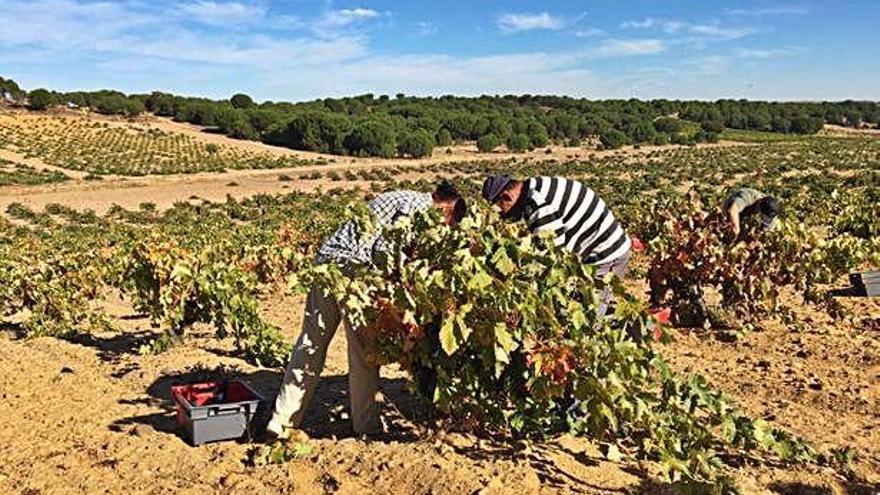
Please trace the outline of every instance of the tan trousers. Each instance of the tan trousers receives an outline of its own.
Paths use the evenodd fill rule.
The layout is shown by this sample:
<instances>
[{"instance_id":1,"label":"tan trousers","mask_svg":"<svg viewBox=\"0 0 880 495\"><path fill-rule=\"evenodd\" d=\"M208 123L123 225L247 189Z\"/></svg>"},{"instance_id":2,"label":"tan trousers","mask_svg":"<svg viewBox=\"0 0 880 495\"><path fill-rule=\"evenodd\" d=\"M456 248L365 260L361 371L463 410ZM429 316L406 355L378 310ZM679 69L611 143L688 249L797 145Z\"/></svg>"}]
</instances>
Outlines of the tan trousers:
<instances>
[{"instance_id":1,"label":"tan trousers","mask_svg":"<svg viewBox=\"0 0 880 495\"><path fill-rule=\"evenodd\" d=\"M379 386L379 367L367 362L365 350L356 337L348 321L342 317L338 304L334 299L323 294L320 289L313 288L307 298L302 331L293 350L285 372L282 386L276 399L274 411L267 428L272 433L280 436L284 428L298 428L302 422L307 408L313 396L325 362L327 350L339 324L343 319L348 343L349 383L349 394L353 427L356 433L373 433L382 426L379 419L380 405L376 399Z\"/></svg>"}]
</instances>

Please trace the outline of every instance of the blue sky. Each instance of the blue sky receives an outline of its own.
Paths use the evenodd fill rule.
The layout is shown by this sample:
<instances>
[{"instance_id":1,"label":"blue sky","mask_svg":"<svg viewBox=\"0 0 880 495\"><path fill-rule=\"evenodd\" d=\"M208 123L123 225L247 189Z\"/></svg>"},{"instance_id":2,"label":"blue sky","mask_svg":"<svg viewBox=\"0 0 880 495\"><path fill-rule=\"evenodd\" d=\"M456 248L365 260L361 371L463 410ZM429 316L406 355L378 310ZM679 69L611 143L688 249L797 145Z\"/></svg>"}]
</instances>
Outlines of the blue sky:
<instances>
[{"instance_id":1,"label":"blue sky","mask_svg":"<svg viewBox=\"0 0 880 495\"><path fill-rule=\"evenodd\" d=\"M0 75L13 78L28 90L42 86L59 90L112 88L128 92L166 91L219 98L244 91L258 100L300 100L367 93L412 95L561 94L592 98L662 98L701 99L734 98L797 100L880 99L880 0L778 2L714 0L616 1L364 0L360 2L288 0L140 0L122 1L66 0L0 0Z\"/></svg>"}]
</instances>

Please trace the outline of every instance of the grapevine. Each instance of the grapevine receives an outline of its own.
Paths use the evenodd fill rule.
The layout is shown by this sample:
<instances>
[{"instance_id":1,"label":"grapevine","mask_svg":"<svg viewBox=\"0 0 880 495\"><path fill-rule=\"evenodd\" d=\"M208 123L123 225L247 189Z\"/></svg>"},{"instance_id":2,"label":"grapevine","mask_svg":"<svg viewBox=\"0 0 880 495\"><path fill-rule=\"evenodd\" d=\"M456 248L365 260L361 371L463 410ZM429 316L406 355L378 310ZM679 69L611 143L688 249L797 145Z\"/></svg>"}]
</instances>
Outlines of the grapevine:
<instances>
[{"instance_id":1,"label":"grapevine","mask_svg":"<svg viewBox=\"0 0 880 495\"><path fill-rule=\"evenodd\" d=\"M497 433L532 436L567 428L613 444L616 450L641 458L659 458L671 475L697 479L714 478L719 462L716 453L728 449L762 449L787 460L811 460L814 451L804 442L760 420L751 420L698 375L680 377L671 371L653 345L658 327L643 305L616 281L595 278L593 268L523 231L522 227L500 223L493 212L480 211L456 228L448 228L431 215L417 217L387 234L396 252L414 252L412 257L387 256L374 267L362 266L350 277L333 265L323 265L299 274L292 283L299 288L317 284L340 300L352 324L375 340L377 362L397 362L409 369L428 367L436 372L436 386L430 398L436 407L455 421ZM596 318L598 293L611 283L618 305L611 319ZM562 413L578 400L576 420Z\"/></svg>"}]
</instances>

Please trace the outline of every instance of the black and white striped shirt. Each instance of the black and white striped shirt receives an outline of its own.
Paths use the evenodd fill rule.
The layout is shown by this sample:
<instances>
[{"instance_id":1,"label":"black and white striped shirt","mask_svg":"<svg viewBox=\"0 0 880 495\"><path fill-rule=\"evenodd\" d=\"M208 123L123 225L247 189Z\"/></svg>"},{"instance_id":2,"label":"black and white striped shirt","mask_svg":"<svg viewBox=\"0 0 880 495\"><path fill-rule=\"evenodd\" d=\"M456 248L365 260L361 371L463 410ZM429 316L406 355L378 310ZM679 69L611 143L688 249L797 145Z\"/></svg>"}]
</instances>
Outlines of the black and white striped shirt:
<instances>
[{"instance_id":1,"label":"black and white striped shirt","mask_svg":"<svg viewBox=\"0 0 880 495\"><path fill-rule=\"evenodd\" d=\"M527 194L524 217L531 231L538 233L545 232L553 232L555 245L580 254L587 263L598 265L610 262L627 253L631 247L631 241L605 203L595 192L581 182L560 177L535 177L525 181L523 194Z\"/></svg>"}]
</instances>

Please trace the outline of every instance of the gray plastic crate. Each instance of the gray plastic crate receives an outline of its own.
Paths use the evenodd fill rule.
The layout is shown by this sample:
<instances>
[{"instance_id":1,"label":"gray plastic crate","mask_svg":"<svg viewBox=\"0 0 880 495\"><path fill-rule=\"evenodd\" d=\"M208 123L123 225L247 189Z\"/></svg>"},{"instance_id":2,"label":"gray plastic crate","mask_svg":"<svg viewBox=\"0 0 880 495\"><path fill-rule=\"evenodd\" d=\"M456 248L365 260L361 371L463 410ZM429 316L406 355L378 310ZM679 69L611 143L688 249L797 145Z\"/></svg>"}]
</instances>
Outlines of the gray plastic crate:
<instances>
[{"instance_id":1,"label":"gray plastic crate","mask_svg":"<svg viewBox=\"0 0 880 495\"><path fill-rule=\"evenodd\" d=\"M177 419L179 424L186 429L188 439L195 446L214 441L236 439L243 437L249 430L250 423L258 413L263 403L263 398L246 383L240 380L231 380L222 382L212 382L172 386L172 397L177 407Z\"/></svg>"},{"instance_id":2,"label":"gray plastic crate","mask_svg":"<svg viewBox=\"0 0 880 495\"><path fill-rule=\"evenodd\" d=\"M851 273L849 278L851 283L859 295L872 297L873 296L880 296L880 272L874 271L868 271L870 272Z\"/></svg>"}]
</instances>

